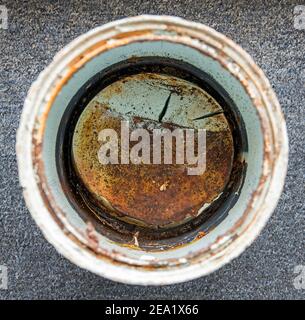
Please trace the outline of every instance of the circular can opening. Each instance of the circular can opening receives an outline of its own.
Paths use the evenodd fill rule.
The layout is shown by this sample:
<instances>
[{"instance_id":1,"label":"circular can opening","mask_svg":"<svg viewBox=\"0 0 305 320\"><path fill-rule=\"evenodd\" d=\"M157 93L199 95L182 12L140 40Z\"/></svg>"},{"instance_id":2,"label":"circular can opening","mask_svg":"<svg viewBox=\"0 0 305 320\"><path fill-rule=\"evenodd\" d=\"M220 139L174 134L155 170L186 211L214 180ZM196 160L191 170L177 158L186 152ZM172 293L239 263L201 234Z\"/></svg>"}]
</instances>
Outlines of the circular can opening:
<instances>
[{"instance_id":1,"label":"circular can opening","mask_svg":"<svg viewBox=\"0 0 305 320\"><path fill-rule=\"evenodd\" d=\"M126 60L111 66L96 75L80 88L71 101L62 119L57 138L57 168L63 187L70 202L85 220L91 220L96 229L105 234L112 240L123 244L135 242L137 247L162 250L190 242L200 235L203 236L223 220L238 198L246 170L246 166L243 155L247 148L247 141L242 119L234 103L224 89L204 72L182 61L160 57L141 57Z\"/></svg>"}]
</instances>

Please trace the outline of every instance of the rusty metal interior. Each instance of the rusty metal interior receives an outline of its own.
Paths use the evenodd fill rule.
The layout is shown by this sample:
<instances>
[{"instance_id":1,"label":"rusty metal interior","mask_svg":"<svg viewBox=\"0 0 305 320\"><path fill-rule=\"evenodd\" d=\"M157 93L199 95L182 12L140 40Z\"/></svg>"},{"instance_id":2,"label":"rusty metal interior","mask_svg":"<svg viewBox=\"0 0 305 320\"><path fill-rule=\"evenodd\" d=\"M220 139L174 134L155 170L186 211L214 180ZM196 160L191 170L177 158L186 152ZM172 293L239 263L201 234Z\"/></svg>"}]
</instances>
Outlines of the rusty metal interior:
<instances>
[{"instance_id":1,"label":"rusty metal interior","mask_svg":"<svg viewBox=\"0 0 305 320\"><path fill-rule=\"evenodd\" d=\"M184 245L205 235L227 216L228 212L238 198L245 174L246 165L242 155L247 148L246 134L241 116L227 93L210 77L194 67L176 60L155 57L129 59L100 72L81 88L71 101L63 117L57 139L57 168L65 194L73 206L84 220L92 223L95 229L117 243L135 248L139 247L148 250L162 250ZM98 132L108 127L119 132L121 121L128 119L132 128L143 128L148 130L151 136L153 129L157 128L173 130L177 128L206 129L206 171L200 175L187 175L186 164L129 164L101 165L96 156L100 143L97 138ZM134 96L135 104L129 103ZM173 159L176 154L173 147ZM164 143L161 150L164 154ZM140 106L141 99L145 102Z\"/></svg>"}]
</instances>

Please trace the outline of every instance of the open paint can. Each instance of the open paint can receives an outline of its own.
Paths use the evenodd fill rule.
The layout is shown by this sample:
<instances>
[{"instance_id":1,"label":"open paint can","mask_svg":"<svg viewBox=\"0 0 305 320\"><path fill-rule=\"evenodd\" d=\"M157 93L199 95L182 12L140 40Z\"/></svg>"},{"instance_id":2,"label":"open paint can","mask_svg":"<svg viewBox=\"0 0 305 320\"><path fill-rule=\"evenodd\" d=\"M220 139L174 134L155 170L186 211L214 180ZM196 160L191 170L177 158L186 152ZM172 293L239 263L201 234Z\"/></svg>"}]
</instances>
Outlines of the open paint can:
<instances>
[{"instance_id":1,"label":"open paint can","mask_svg":"<svg viewBox=\"0 0 305 320\"><path fill-rule=\"evenodd\" d=\"M110 279L130 284L159 285L181 282L205 275L217 269L238 255L253 242L273 212L282 190L287 167L288 145L285 123L277 98L264 74L241 48L223 35L204 25L166 16L140 16L116 21L97 28L77 38L57 54L52 62L40 75L29 91L23 111L17 138L17 154L20 179L27 205L33 217L50 243L63 255L79 266Z\"/></svg>"}]
</instances>

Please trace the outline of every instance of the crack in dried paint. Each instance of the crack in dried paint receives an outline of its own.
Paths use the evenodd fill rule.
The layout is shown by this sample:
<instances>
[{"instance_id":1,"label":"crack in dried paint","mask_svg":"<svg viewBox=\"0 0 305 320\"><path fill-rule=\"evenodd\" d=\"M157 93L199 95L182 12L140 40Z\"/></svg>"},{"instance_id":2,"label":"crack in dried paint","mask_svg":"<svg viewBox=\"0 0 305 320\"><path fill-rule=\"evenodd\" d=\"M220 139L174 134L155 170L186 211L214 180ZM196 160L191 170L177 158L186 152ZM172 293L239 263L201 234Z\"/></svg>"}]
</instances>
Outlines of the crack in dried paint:
<instances>
[{"instance_id":1,"label":"crack in dried paint","mask_svg":"<svg viewBox=\"0 0 305 320\"><path fill-rule=\"evenodd\" d=\"M193 121L198 120L200 120L208 118L216 115L222 114L225 112L221 111L217 111L215 112L209 113L205 115L192 119Z\"/></svg>"},{"instance_id":2,"label":"crack in dried paint","mask_svg":"<svg viewBox=\"0 0 305 320\"><path fill-rule=\"evenodd\" d=\"M163 119L168 109L169 103L171 98L172 92L170 92L170 93L161 112L158 119L160 123L161 122L162 122Z\"/></svg>"}]
</instances>

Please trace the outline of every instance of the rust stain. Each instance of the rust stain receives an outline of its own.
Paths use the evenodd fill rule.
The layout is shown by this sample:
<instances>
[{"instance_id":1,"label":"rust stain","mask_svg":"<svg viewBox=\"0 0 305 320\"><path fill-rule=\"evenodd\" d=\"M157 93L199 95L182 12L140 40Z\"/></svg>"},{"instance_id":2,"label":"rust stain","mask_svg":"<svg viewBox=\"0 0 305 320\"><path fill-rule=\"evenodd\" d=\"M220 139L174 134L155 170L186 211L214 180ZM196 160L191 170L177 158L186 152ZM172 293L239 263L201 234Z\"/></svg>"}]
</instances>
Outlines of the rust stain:
<instances>
[{"instance_id":1,"label":"rust stain","mask_svg":"<svg viewBox=\"0 0 305 320\"><path fill-rule=\"evenodd\" d=\"M196 238L196 239L200 240L199 239L203 238L206 234L206 233L202 231L200 232L199 232Z\"/></svg>"},{"instance_id":2,"label":"rust stain","mask_svg":"<svg viewBox=\"0 0 305 320\"><path fill-rule=\"evenodd\" d=\"M98 134L101 130L110 128L116 131L120 140L121 123L122 117L111 112L108 107L96 103L76 128L77 136L74 140L73 148L74 162L79 176L87 188L94 196L97 201L97 205L103 205L105 198L115 212L109 212L120 219L128 221L132 218L148 226L164 226L182 222L187 219L197 216L199 209L206 203L211 203L224 189L230 177L234 152L232 136L229 126L218 132L207 132L207 150L206 171L201 175L187 175L187 164L158 165L132 164L101 165L97 156L100 145ZM152 150L152 126L160 127L160 123L155 121L131 116L131 128L136 123L151 133L151 146ZM172 131L180 126L169 123L162 123L162 127ZM174 142L173 144L173 160L176 156ZM164 145L162 145L162 154L164 154ZM135 145L130 142L130 149Z\"/></svg>"},{"instance_id":3,"label":"rust stain","mask_svg":"<svg viewBox=\"0 0 305 320\"><path fill-rule=\"evenodd\" d=\"M98 250L99 244L99 243L96 231L92 223L90 222L91 221L87 222L86 234L88 241L88 246L89 246L95 250Z\"/></svg>"}]
</instances>

